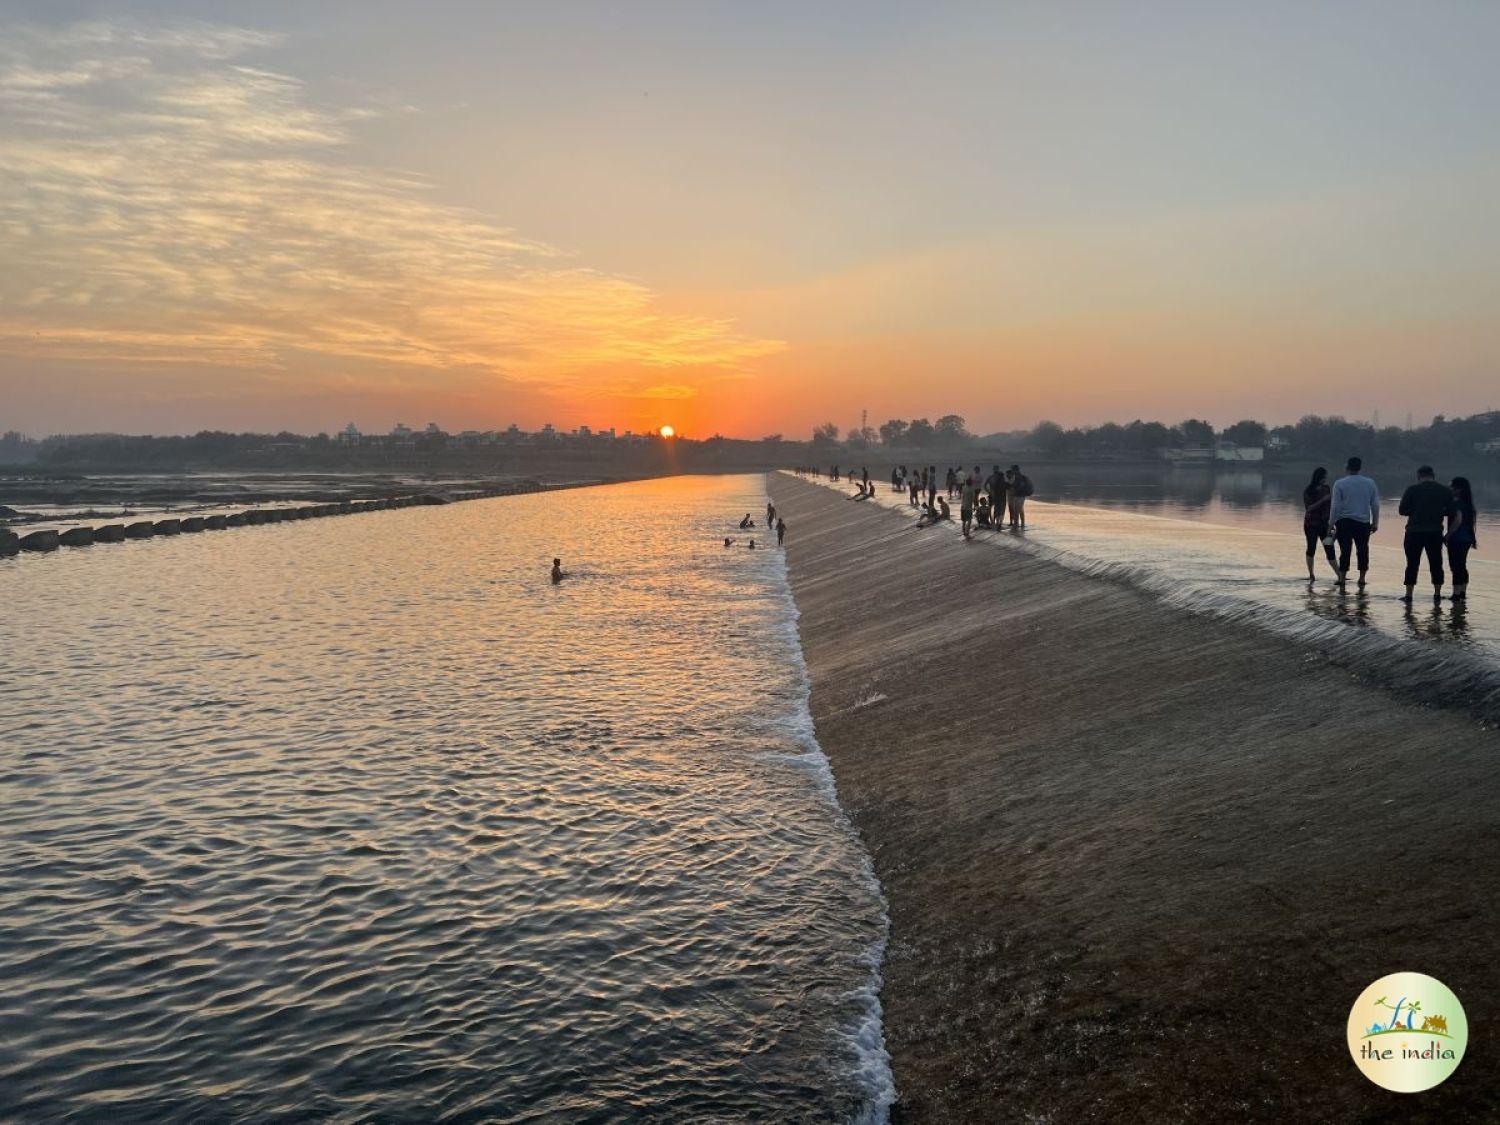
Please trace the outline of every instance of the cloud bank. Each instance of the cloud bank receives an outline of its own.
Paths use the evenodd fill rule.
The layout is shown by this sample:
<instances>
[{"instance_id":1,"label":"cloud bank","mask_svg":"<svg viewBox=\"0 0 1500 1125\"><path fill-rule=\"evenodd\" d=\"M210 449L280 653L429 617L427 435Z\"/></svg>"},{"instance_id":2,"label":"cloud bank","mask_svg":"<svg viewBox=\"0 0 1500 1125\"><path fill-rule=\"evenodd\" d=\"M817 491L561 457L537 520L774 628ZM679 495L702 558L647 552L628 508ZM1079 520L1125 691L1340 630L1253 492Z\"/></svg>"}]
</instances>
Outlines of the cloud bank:
<instances>
[{"instance_id":1,"label":"cloud bank","mask_svg":"<svg viewBox=\"0 0 1500 1125\"><path fill-rule=\"evenodd\" d=\"M253 30L207 26L151 27L95 22L61 29L8 28L0 42L0 353L114 365L187 365L216 372L230 394L238 371L277 371L314 381L385 380L493 380L560 392L661 393L680 391L685 368L709 377L741 371L747 362L782 349L781 343L742 336L729 321L664 313L647 287L590 270L477 214L437 202L422 178L356 166L344 157L351 132L369 111L314 104L299 80L246 61L277 43L275 37Z\"/></svg>"}]
</instances>

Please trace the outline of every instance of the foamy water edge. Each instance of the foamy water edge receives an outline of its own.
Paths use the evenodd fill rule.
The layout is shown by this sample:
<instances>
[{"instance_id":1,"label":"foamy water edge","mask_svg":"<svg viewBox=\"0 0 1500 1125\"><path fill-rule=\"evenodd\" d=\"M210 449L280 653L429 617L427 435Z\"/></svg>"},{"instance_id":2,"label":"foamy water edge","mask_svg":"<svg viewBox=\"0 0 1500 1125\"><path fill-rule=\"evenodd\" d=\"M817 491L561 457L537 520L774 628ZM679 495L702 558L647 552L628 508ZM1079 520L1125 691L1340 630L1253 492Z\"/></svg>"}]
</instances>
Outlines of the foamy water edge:
<instances>
[{"instance_id":1,"label":"foamy water edge","mask_svg":"<svg viewBox=\"0 0 1500 1125\"><path fill-rule=\"evenodd\" d=\"M1046 545L1017 535L990 535L976 541L1021 552L1087 576L1115 582L1152 595L1164 604L1198 615L1251 626L1310 648L1333 663L1392 690L1417 697L1422 701L1467 710L1487 725L1500 724L1500 672L1481 656L1445 646L1391 636L1374 628L1323 619L1188 582L1153 566L1102 560L1074 550ZM883 495L875 497L876 506L915 521L920 513L906 505L904 492L900 504L888 503ZM847 496L839 484L821 480L814 482ZM947 530L954 535L962 535L956 519ZM1034 506L1044 511L1049 506L1043 501Z\"/></svg>"},{"instance_id":2,"label":"foamy water edge","mask_svg":"<svg viewBox=\"0 0 1500 1125\"><path fill-rule=\"evenodd\" d=\"M855 1023L841 1031L858 1062L854 1082L865 1094L866 1102L854 1119L861 1125L885 1125L897 1096L889 1053L885 1045L880 991L883 986L882 970L890 928L888 904L867 849L839 800L831 763L817 741L811 707L811 681L800 639L800 613L792 596L785 554L776 550L774 568L779 596L785 611L781 619L798 682L797 703L788 718L804 764L834 812L854 851L868 888L879 908L879 936L861 958L868 971L867 982L847 998L860 1011Z\"/></svg>"}]
</instances>

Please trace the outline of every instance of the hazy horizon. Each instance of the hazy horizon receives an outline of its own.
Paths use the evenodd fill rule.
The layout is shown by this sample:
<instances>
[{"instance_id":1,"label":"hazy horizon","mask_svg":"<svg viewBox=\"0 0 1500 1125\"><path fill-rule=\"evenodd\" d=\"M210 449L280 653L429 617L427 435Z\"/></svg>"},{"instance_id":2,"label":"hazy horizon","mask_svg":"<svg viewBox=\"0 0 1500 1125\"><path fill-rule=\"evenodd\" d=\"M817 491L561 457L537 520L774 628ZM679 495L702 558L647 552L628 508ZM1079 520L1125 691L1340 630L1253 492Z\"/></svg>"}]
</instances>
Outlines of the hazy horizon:
<instances>
[{"instance_id":1,"label":"hazy horizon","mask_svg":"<svg viewBox=\"0 0 1500 1125\"><path fill-rule=\"evenodd\" d=\"M1500 9L1471 5L969 6L598 4L481 8L367 4L11 2L0 34L0 426L30 433L369 430L436 421L446 429L675 427L688 436L805 437L814 425L961 413L976 434L1141 419L1289 422L1309 413L1416 424L1496 406L1500 159L1491 128L1500 100L1490 61L1500 41Z\"/></svg>"}]
</instances>

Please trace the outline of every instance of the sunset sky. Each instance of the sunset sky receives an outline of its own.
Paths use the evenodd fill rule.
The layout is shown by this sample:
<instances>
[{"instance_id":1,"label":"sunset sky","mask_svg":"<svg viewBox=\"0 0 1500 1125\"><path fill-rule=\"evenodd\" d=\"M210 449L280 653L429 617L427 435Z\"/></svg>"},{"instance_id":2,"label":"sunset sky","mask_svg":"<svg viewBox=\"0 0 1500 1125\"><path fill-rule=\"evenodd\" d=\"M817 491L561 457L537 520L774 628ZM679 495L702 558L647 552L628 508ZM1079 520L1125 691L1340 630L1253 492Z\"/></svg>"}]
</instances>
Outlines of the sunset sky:
<instances>
[{"instance_id":1,"label":"sunset sky","mask_svg":"<svg viewBox=\"0 0 1500 1125\"><path fill-rule=\"evenodd\" d=\"M88 3L0 1L0 430L174 432L203 428L320 430L436 422L448 429L557 425L804 436L813 424L961 413L978 432L1137 417L1290 420L1310 412L1403 422L1500 406L1500 4L1231 4L383 3Z\"/></svg>"}]
</instances>

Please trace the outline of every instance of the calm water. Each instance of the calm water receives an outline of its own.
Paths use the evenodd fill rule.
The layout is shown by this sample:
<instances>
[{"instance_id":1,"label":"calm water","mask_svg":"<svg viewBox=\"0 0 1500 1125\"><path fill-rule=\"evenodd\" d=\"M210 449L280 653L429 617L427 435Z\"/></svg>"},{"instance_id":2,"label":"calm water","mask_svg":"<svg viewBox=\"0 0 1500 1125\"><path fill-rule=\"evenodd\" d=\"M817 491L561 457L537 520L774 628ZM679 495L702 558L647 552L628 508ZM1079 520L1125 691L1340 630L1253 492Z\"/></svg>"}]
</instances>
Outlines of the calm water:
<instances>
[{"instance_id":1,"label":"calm water","mask_svg":"<svg viewBox=\"0 0 1500 1125\"><path fill-rule=\"evenodd\" d=\"M825 762L814 744L781 555L722 548L726 526L765 503L760 477L680 479L370 514L0 560L6 664L0 699L7 758L0 772L0 1105L19 1118L611 1120L638 1113L679 1120L879 1118L891 1096L872 989L886 923L866 859L834 802ZM560 553L574 577L553 588L546 569Z\"/></svg>"}]
</instances>

